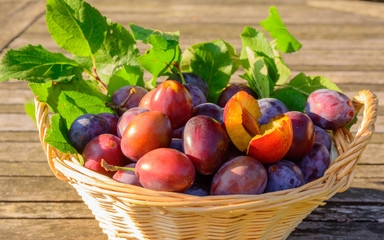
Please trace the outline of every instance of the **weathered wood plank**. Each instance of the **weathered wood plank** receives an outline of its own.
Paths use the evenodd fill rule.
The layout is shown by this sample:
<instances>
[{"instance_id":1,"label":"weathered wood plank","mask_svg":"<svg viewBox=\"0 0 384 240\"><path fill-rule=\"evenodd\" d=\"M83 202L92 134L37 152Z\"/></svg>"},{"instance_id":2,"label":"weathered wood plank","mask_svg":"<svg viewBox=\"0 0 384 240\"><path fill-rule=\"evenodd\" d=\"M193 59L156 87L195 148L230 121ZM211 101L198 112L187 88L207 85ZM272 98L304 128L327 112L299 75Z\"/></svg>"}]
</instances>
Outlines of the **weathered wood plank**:
<instances>
[{"instance_id":1,"label":"weathered wood plank","mask_svg":"<svg viewBox=\"0 0 384 240\"><path fill-rule=\"evenodd\" d=\"M4 162L0 161L0 176L13 176L34 177L49 176L53 176L53 174L47 162L32 162L30 161L26 162L22 161L10 162Z\"/></svg>"},{"instance_id":2,"label":"weathered wood plank","mask_svg":"<svg viewBox=\"0 0 384 240\"><path fill-rule=\"evenodd\" d=\"M53 177L0 177L0 201L44 201L77 201L81 200L81 199L74 188L68 184Z\"/></svg>"},{"instance_id":3,"label":"weathered wood plank","mask_svg":"<svg viewBox=\"0 0 384 240\"><path fill-rule=\"evenodd\" d=\"M98 225L98 222L94 219L0 219L0 236L6 236L6 239L19 240L33 239L48 240L87 240L91 239L96 240L107 240L107 235L103 234L101 229Z\"/></svg>"},{"instance_id":4,"label":"weathered wood plank","mask_svg":"<svg viewBox=\"0 0 384 240\"><path fill-rule=\"evenodd\" d=\"M350 188L346 191L335 195L329 200L326 202L345 203L352 204L352 203L356 204L360 204L364 203L369 204L384 204L384 191L383 182L382 178L378 178L376 181L371 179L367 182L366 179L355 179Z\"/></svg>"},{"instance_id":5,"label":"weathered wood plank","mask_svg":"<svg viewBox=\"0 0 384 240\"><path fill-rule=\"evenodd\" d=\"M288 238L288 240L299 240L316 239L323 240L321 239L338 240L351 240L349 239L358 240L382 240L384 232L384 223L360 222L348 222L344 223L326 222L308 222L310 221L301 223L293 233Z\"/></svg>"},{"instance_id":6,"label":"weathered wood plank","mask_svg":"<svg viewBox=\"0 0 384 240\"><path fill-rule=\"evenodd\" d=\"M330 202L324 206L320 206L307 217L304 221L335 222L384 222L384 206L378 205L351 205L333 204Z\"/></svg>"},{"instance_id":7,"label":"weathered wood plank","mask_svg":"<svg viewBox=\"0 0 384 240\"><path fill-rule=\"evenodd\" d=\"M27 131L36 130L36 126L35 124L29 116L25 114L0 114L0 130L3 131Z\"/></svg>"},{"instance_id":8,"label":"weathered wood plank","mask_svg":"<svg viewBox=\"0 0 384 240\"><path fill-rule=\"evenodd\" d=\"M25 131L21 132L13 131L1 131L0 134L0 142L37 142L41 141L39 139L37 128L36 129L35 131Z\"/></svg>"},{"instance_id":9,"label":"weathered wood plank","mask_svg":"<svg viewBox=\"0 0 384 240\"><path fill-rule=\"evenodd\" d=\"M26 142L5 142L0 144L0 152L3 153L8 153L6 154L0 154L0 161L10 161L8 162L17 161L24 161L29 162L42 161L46 161L46 157L43 150L42 146L40 142L30 142L32 143Z\"/></svg>"},{"instance_id":10,"label":"weathered wood plank","mask_svg":"<svg viewBox=\"0 0 384 240\"><path fill-rule=\"evenodd\" d=\"M384 18L382 13L384 10L384 6L382 5L366 1L336 1L338 2L330 1L323 1L313 0L308 2L309 5L318 8L323 8L336 10L342 12L347 12L362 16L368 16L378 18Z\"/></svg>"},{"instance_id":11,"label":"weathered wood plank","mask_svg":"<svg viewBox=\"0 0 384 240\"><path fill-rule=\"evenodd\" d=\"M65 218L74 219L91 219L95 217L87 207L85 203L81 201L75 202L0 202L0 219L67 219Z\"/></svg>"},{"instance_id":12,"label":"weathered wood plank","mask_svg":"<svg viewBox=\"0 0 384 240\"><path fill-rule=\"evenodd\" d=\"M40 1L33 1L17 2L17 4L12 3L13 7L7 11L7 9L2 9L2 14L0 14L0 52L19 34L27 28L37 18L44 12L45 6L45 1L38 0Z\"/></svg>"}]
</instances>

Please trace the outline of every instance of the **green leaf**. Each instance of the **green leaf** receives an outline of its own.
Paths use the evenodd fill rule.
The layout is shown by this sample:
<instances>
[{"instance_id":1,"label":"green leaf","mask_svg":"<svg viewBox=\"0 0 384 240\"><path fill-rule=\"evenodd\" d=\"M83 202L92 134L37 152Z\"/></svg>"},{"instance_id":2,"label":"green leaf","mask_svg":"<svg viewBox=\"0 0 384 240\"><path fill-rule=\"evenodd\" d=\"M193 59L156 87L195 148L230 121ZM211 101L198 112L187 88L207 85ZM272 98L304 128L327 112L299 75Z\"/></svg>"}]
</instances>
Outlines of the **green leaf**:
<instances>
[{"instance_id":1,"label":"green leaf","mask_svg":"<svg viewBox=\"0 0 384 240\"><path fill-rule=\"evenodd\" d=\"M58 101L58 111L60 115L65 119L67 126L70 126L75 119L84 114L90 114L88 113L95 114L108 112L106 113L113 113L112 109L106 107L104 99L101 99L98 97L88 93L81 93L73 91L63 91L59 94Z\"/></svg>"},{"instance_id":2,"label":"green leaf","mask_svg":"<svg viewBox=\"0 0 384 240\"><path fill-rule=\"evenodd\" d=\"M77 153L77 152L72 146L70 143L68 136L68 127L64 118L57 114L56 114L52 116L51 121L51 127L48 129L46 139L45 137L45 142L49 143L51 146L59 150L60 152L65 153Z\"/></svg>"},{"instance_id":3,"label":"green leaf","mask_svg":"<svg viewBox=\"0 0 384 240\"><path fill-rule=\"evenodd\" d=\"M130 32L121 25L116 23L113 23L110 19L106 19L107 25L107 33L103 43L98 51L94 54L96 65L97 72L102 81L106 84L108 84L111 76L125 65L139 65L138 58L140 54L135 40ZM80 63L87 69L88 69L90 72L93 66L93 61L90 56L86 57L74 56L75 59Z\"/></svg>"},{"instance_id":4,"label":"green leaf","mask_svg":"<svg viewBox=\"0 0 384 240\"><path fill-rule=\"evenodd\" d=\"M235 73L242 64L240 59L240 55L236 53L236 51L235 47L231 44L225 41L223 41L225 44L228 50L229 55L232 61L232 68L231 75Z\"/></svg>"},{"instance_id":5,"label":"green leaf","mask_svg":"<svg viewBox=\"0 0 384 240\"><path fill-rule=\"evenodd\" d=\"M145 54L141 55L138 59L139 62L142 67L152 74L153 78L147 83L147 87L152 88L156 86L156 81L157 77L165 75L171 70L174 71L174 64L179 65L181 58L181 51L179 47L179 42L172 40L165 40L162 36L158 35L151 35L148 40L149 43L152 44L152 48L146 51Z\"/></svg>"},{"instance_id":6,"label":"green leaf","mask_svg":"<svg viewBox=\"0 0 384 240\"><path fill-rule=\"evenodd\" d=\"M102 44L107 30L107 26L104 18L99 11L83 0L47 0L46 9L46 21L48 29L52 37L60 47L73 54L80 56L89 56L97 51Z\"/></svg>"},{"instance_id":7,"label":"green leaf","mask_svg":"<svg viewBox=\"0 0 384 240\"><path fill-rule=\"evenodd\" d=\"M131 85L144 87L143 72L139 66L133 66L125 65L124 67L115 72L113 76L112 76L108 86L108 95L110 98L112 94L118 89L124 86Z\"/></svg>"},{"instance_id":8,"label":"green leaf","mask_svg":"<svg viewBox=\"0 0 384 240\"><path fill-rule=\"evenodd\" d=\"M179 42L179 32L166 32L164 33L158 30L150 29L138 26L138 25L131 23L130 26L131 29L135 39L138 41L141 41L146 44L149 43L148 40L150 36L155 35L161 36L163 39L173 41Z\"/></svg>"},{"instance_id":9,"label":"green leaf","mask_svg":"<svg viewBox=\"0 0 384 240\"><path fill-rule=\"evenodd\" d=\"M215 41L201 44L194 50L193 56L191 59L190 65L192 72L198 75L204 79L208 83L209 92L207 100L216 103L222 89L226 87L230 79L232 73L233 67L231 56L226 43L220 39Z\"/></svg>"},{"instance_id":10,"label":"green leaf","mask_svg":"<svg viewBox=\"0 0 384 240\"><path fill-rule=\"evenodd\" d=\"M299 74L294 77L294 78L290 80L287 86L288 87L295 89L300 92L307 97L309 94L318 89L329 89L334 90L340 92L342 92L340 88L334 83L327 78L322 76L307 76L303 73L299 73Z\"/></svg>"},{"instance_id":11,"label":"green leaf","mask_svg":"<svg viewBox=\"0 0 384 240\"><path fill-rule=\"evenodd\" d=\"M248 59L248 55L246 51L247 48L251 49L254 53L255 55L260 56L264 56L268 57L272 59L274 58L274 54L273 49L271 45L268 40L262 32L248 26L246 26L240 36L241 36L242 42L242 48L241 52L240 59L244 68L247 69L250 67Z\"/></svg>"},{"instance_id":12,"label":"green leaf","mask_svg":"<svg viewBox=\"0 0 384 240\"><path fill-rule=\"evenodd\" d=\"M277 82L279 78L279 74L278 69L275 63L275 55L273 47L266 37L265 37L263 33L253 28L246 26L241 34L242 44L242 48L240 58L242 65L247 72L250 76L254 75L253 70L250 69L251 67L248 57L247 48L249 52L252 51L254 56L258 57L262 57L265 64L268 70L267 74L269 79L270 84L264 84L269 87L269 92L273 90L275 82ZM264 89L265 93L267 93L268 89Z\"/></svg>"},{"instance_id":13,"label":"green leaf","mask_svg":"<svg viewBox=\"0 0 384 240\"><path fill-rule=\"evenodd\" d=\"M138 60L141 66L152 74L152 79L146 82L146 87L150 89L156 87L156 81L157 77L167 75L169 75L170 70L172 73L176 73L180 70L176 66L180 66L181 56L181 51L179 45L179 32L164 33L160 31L141 27L134 24L130 24L131 29L134 36L136 40L141 41L152 46L152 48L147 50L144 54L139 57Z\"/></svg>"},{"instance_id":14,"label":"green leaf","mask_svg":"<svg viewBox=\"0 0 384 240\"><path fill-rule=\"evenodd\" d=\"M270 42L273 49L274 55L274 60L276 67L278 75L278 78L275 83L276 85L280 85L284 84L288 81L291 74L291 72L287 65L284 62L278 50L277 49L277 45L276 41Z\"/></svg>"},{"instance_id":15,"label":"green leaf","mask_svg":"<svg viewBox=\"0 0 384 240\"><path fill-rule=\"evenodd\" d=\"M180 65L180 67L182 72L192 72L190 65L196 49L205 44L206 43L199 43L190 46L184 50ZM232 68L231 75L235 73L242 64L240 59L240 55L236 53L236 51L235 47L231 44L223 40L222 40L225 44L228 50L228 52L232 61Z\"/></svg>"},{"instance_id":16,"label":"green leaf","mask_svg":"<svg viewBox=\"0 0 384 240\"><path fill-rule=\"evenodd\" d=\"M77 62L66 57L60 53L53 53L45 49L40 45L36 46L28 45L16 50L8 50L3 57L0 68L0 82L12 79L16 79L40 83L51 81L71 81L74 77L80 77L83 69Z\"/></svg>"},{"instance_id":17,"label":"green leaf","mask_svg":"<svg viewBox=\"0 0 384 240\"><path fill-rule=\"evenodd\" d=\"M280 17L278 12L277 11L276 7L271 6L269 10L269 15L267 19L260 22L259 23L265 30L269 32L272 38L276 39L279 50L284 53L289 53L297 51L302 47L302 44L295 39L288 31Z\"/></svg>"},{"instance_id":18,"label":"green leaf","mask_svg":"<svg viewBox=\"0 0 384 240\"><path fill-rule=\"evenodd\" d=\"M271 83L270 79L268 75L268 68L266 63L264 59L264 57L256 56L255 56L253 51L249 48L247 47L246 51L247 53L250 67L248 73L248 83L251 88L257 93L260 98L268 98L270 94L271 89L270 85Z\"/></svg>"},{"instance_id":19,"label":"green leaf","mask_svg":"<svg viewBox=\"0 0 384 240\"><path fill-rule=\"evenodd\" d=\"M100 99L99 103L105 104L107 97L100 92L90 81L86 81L82 79L75 79L70 82L64 82L56 83L50 82L38 84L39 83L30 83L29 85L37 99L41 102L47 103L51 109L52 112L57 113L59 112L59 105L58 103L60 94L64 94L68 92L75 92L81 95L88 95L92 99L96 98ZM61 116L65 118L67 116Z\"/></svg>"},{"instance_id":20,"label":"green leaf","mask_svg":"<svg viewBox=\"0 0 384 240\"><path fill-rule=\"evenodd\" d=\"M24 106L26 114L30 117L35 124L36 124L35 107L34 101L28 101L24 103Z\"/></svg>"},{"instance_id":21,"label":"green leaf","mask_svg":"<svg viewBox=\"0 0 384 240\"><path fill-rule=\"evenodd\" d=\"M291 88L285 87L287 88L281 88L276 90L272 92L271 97L275 98L281 101L287 106L290 111L298 111L303 112L305 107L306 99L306 98L301 92Z\"/></svg>"}]
</instances>

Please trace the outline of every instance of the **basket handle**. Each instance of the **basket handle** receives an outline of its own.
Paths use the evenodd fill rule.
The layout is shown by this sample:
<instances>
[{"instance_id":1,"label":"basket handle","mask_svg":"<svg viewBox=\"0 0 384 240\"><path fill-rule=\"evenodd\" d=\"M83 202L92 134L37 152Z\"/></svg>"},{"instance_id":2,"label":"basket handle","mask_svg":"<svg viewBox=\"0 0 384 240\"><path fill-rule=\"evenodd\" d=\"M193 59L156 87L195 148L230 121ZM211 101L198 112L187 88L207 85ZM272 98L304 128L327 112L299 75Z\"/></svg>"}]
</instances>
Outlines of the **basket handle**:
<instances>
[{"instance_id":1,"label":"basket handle","mask_svg":"<svg viewBox=\"0 0 384 240\"><path fill-rule=\"evenodd\" d=\"M50 127L50 122L48 112L48 108L47 104L38 101L36 96L34 100L35 104L35 110L36 122L39 132L39 138L45 153L47 157L48 163L51 169L51 170L57 178L63 181L69 181L69 179L62 174L55 168L53 160L55 158L60 157L61 153L59 153L56 149L52 147L47 143L44 140L47 134L47 131Z\"/></svg>"},{"instance_id":2,"label":"basket handle","mask_svg":"<svg viewBox=\"0 0 384 240\"><path fill-rule=\"evenodd\" d=\"M327 175L335 173L337 181L348 175L348 180L345 186L338 191L342 192L348 189L353 179L355 166L356 166L362 154L374 132L378 106L378 99L376 95L369 90L361 90L352 100L357 113L364 106L363 118L355 136L352 136L345 128L334 130L334 137L335 143L340 154L324 174Z\"/></svg>"}]
</instances>

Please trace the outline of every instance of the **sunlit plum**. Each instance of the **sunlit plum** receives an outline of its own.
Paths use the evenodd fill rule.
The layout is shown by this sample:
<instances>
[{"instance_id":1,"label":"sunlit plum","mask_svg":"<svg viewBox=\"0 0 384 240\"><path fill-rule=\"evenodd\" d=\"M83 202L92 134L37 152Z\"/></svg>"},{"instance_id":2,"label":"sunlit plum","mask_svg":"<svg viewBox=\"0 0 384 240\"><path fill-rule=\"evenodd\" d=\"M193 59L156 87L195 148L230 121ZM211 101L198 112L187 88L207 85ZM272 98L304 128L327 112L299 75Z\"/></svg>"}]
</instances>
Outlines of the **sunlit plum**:
<instances>
[{"instance_id":1,"label":"sunlit plum","mask_svg":"<svg viewBox=\"0 0 384 240\"><path fill-rule=\"evenodd\" d=\"M216 173L213 178L210 191L212 195L244 194L258 194L262 193L265 189L267 182L267 173L265 168L261 162L252 157L248 156L239 156L223 164L223 165Z\"/></svg>"},{"instance_id":2,"label":"sunlit plum","mask_svg":"<svg viewBox=\"0 0 384 240\"><path fill-rule=\"evenodd\" d=\"M107 171L101 166L101 161L102 159L106 162L111 165L118 166L123 166L129 163L127 159L123 154L121 150L120 144L120 140L117 136L110 134L101 134L90 141L85 147L83 151L83 156L85 160L84 166L87 168L104 175L108 176L112 176L115 172Z\"/></svg>"},{"instance_id":3,"label":"sunlit plum","mask_svg":"<svg viewBox=\"0 0 384 240\"><path fill-rule=\"evenodd\" d=\"M126 157L130 159L131 161L136 162L145 154L157 148L164 148L169 147L170 141L171 143L172 131L171 124L169 118L163 113L156 111L148 111L140 114L131 120L124 132L121 139L121 145L122 151Z\"/></svg>"},{"instance_id":4,"label":"sunlit plum","mask_svg":"<svg viewBox=\"0 0 384 240\"><path fill-rule=\"evenodd\" d=\"M175 81L167 80L160 84L154 91L151 98L150 107L150 111L158 111L162 112L167 115L171 122L172 128L175 129L182 127L191 118L193 109L193 105L192 100L190 95L186 89L183 85Z\"/></svg>"},{"instance_id":5,"label":"sunlit plum","mask_svg":"<svg viewBox=\"0 0 384 240\"><path fill-rule=\"evenodd\" d=\"M121 137L131 120L140 114L146 112L150 110L144 108L138 107L134 107L132 108L131 108L125 112L121 116L119 119L117 126L117 136Z\"/></svg>"},{"instance_id":6,"label":"sunlit plum","mask_svg":"<svg viewBox=\"0 0 384 240\"><path fill-rule=\"evenodd\" d=\"M315 139L315 133L314 124L308 116L303 113L295 111L291 111L286 113L284 113L290 117L292 123L293 137L291 146L288 152L283 159L294 161L299 161L303 157L309 153L313 146Z\"/></svg>"},{"instance_id":7,"label":"sunlit plum","mask_svg":"<svg viewBox=\"0 0 384 240\"><path fill-rule=\"evenodd\" d=\"M81 154L86 144L90 141L95 137L102 134L106 133L110 133L110 127L108 121L104 118L98 115L94 114L85 114L80 116L76 119L74 121L71 125L68 134L69 139L73 147Z\"/></svg>"},{"instance_id":8,"label":"sunlit plum","mask_svg":"<svg viewBox=\"0 0 384 240\"><path fill-rule=\"evenodd\" d=\"M154 89L146 93L140 101L138 106L142 108L148 109L149 111L150 107L150 103L152 96L153 92L154 94Z\"/></svg>"},{"instance_id":9,"label":"sunlit plum","mask_svg":"<svg viewBox=\"0 0 384 240\"><path fill-rule=\"evenodd\" d=\"M324 129L330 130L334 130L346 126L350 122L351 122L355 115L355 110L351 100L347 96L342 93L335 91L327 89L320 89L311 93L308 98L306 104L305 108L306 114L310 117L314 124Z\"/></svg>"},{"instance_id":10,"label":"sunlit plum","mask_svg":"<svg viewBox=\"0 0 384 240\"><path fill-rule=\"evenodd\" d=\"M289 189L299 187L305 184L304 176L301 170L297 165L290 161L286 160L280 160L280 161L268 166L267 168L268 178L267 184L265 192L271 192Z\"/></svg>"},{"instance_id":11,"label":"sunlit plum","mask_svg":"<svg viewBox=\"0 0 384 240\"><path fill-rule=\"evenodd\" d=\"M158 148L143 155L136 164L135 172L141 184L146 188L157 191L183 192L192 186L195 178L195 169L190 159L184 154L174 149L166 148Z\"/></svg>"},{"instance_id":12,"label":"sunlit plum","mask_svg":"<svg viewBox=\"0 0 384 240\"><path fill-rule=\"evenodd\" d=\"M202 115L198 115L190 119L185 126L183 138L183 142L184 150L187 155L192 161L197 171L201 174L208 175L213 173L219 169L226 159L226 155L228 147L228 137L226 132L219 122L210 117Z\"/></svg>"},{"instance_id":13,"label":"sunlit plum","mask_svg":"<svg viewBox=\"0 0 384 240\"><path fill-rule=\"evenodd\" d=\"M302 171L304 175L305 181L308 182L315 180L323 176L325 171L326 171L329 166L330 162L330 156L329 152L324 145L320 144L314 144L313 148L311 150L308 155L304 156L304 158L300 161L298 165Z\"/></svg>"}]
</instances>

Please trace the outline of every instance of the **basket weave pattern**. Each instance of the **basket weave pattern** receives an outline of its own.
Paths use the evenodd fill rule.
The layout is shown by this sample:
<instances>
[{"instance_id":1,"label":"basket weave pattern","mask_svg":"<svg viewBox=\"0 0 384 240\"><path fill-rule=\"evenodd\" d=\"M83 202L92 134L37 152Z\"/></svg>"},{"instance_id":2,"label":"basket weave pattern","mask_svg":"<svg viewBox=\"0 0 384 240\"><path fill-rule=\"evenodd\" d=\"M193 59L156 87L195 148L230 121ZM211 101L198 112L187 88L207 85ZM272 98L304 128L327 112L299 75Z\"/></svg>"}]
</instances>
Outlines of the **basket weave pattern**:
<instances>
[{"instance_id":1,"label":"basket weave pattern","mask_svg":"<svg viewBox=\"0 0 384 240\"><path fill-rule=\"evenodd\" d=\"M63 154L43 141L50 126L47 105L36 100L36 116L40 139L52 171L56 177L72 185L92 211L100 226L110 240L131 239L247 239L285 239L304 218L320 205L324 205L325 201L338 192L346 191L353 180L355 167L374 131L374 126L377 116L378 100L374 93L367 90L361 90L353 100L356 110L364 106L363 118L355 136L343 128L333 132L333 139L340 155L333 162L323 177L298 188L258 195L231 195L198 197L178 193L164 192L158 192L117 182L109 178L87 169L80 164L76 155Z\"/></svg>"}]
</instances>

